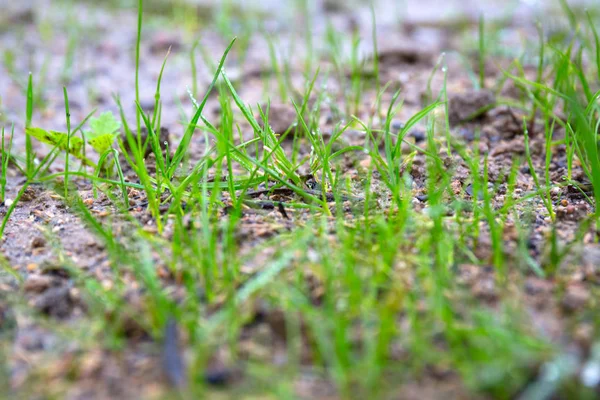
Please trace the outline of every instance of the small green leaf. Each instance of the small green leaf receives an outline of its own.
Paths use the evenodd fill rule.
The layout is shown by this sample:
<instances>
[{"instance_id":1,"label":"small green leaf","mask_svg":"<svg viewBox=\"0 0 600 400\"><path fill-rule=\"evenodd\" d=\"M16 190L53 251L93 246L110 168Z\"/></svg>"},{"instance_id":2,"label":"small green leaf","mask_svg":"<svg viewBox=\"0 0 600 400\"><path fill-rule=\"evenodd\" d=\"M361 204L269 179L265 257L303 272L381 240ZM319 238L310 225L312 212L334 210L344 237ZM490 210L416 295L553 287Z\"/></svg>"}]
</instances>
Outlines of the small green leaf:
<instances>
[{"instance_id":1,"label":"small green leaf","mask_svg":"<svg viewBox=\"0 0 600 400\"><path fill-rule=\"evenodd\" d=\"M102 154L110 149L117 135L109 133L96 136L88 140L88 142L93 148L97 153Z\"/></svg>"},{"instance_id":2,"label":"small green leaf","mask_svg":"<svg viewBox=\"0 0 600 400\"><path fill-rule=\"evenodd\" d=\"M114 134L121 126L121 122L117 120L111 112L108 111L103 113L97 118L90 118L90 124L91 132L86 132L86 136L90 139L96 138L96 137L108 134Z\"/></svg>"},{"instance_id":3,"label":"small green leaf","mask_svg":"<svg viewBox=\"0 0 600 400\"><path fill-rule=\"evenodd\" d=\"M83 141L80 137L72 136L69 138L66 133L54 131L48 131L40 128L30 127L26 129L26 133L31 136L44 143L57 147L62 150L67 151L71 154L81 157L81 150L83 145Z\"/></svg>"}]
</instances>

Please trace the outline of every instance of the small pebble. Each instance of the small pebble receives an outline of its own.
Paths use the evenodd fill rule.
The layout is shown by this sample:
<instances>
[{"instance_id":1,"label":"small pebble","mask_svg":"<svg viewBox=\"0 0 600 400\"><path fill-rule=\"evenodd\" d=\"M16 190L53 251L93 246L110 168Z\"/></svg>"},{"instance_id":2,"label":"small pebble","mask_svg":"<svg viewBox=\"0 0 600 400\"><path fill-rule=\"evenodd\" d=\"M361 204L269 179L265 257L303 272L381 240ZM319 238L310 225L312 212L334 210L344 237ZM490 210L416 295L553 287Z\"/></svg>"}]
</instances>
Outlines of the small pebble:
<instances>
[{"instance_id":1,"label":"small pebble","mask_svg":"<svg viewBox=\"0 0 600 400\"><path fill-rule=\"evenodd\" d=\"M211 385L218 386L223 386L228 384L231 379L233 374L229 369L222 367L216 368L209 368L205 373L204 378L206 382Z\"/></svg>"},{"instance_id":2,"label":"small pebble","mask_svg":"<svg viewBox=\"0 0 600 400\"><path fill-rule=\"evenodd\" d=\"M37 248L41 248L45 246L46 244L46 240L42 237L36 237L32 240L31 245L31 246L33 249Z\"/></svg>"},{"instance_id":3,"label":"small pebble","mask_svg":"<svg viewBox=\"0 0 600 400\"><path fill-rule=\"evenodd\" d=\"M49 276L45 275L30 275L24 283L23 288L26 292L41 293L48 289L53 283L53 278Z\"/></svg>"},{"instance_id":4,"label":"small pebble","mask_svg":"<svg viewBox=\"0 0 600 400\"><path fill-rule=\"evenodd\" d=\"M31 272L37 270L38 268L38 264L34 263L31 263L26 266L27 271Z\"/></svg>"},{"instance_id":5,"label":"small pebble","mask_svg":"<svg viewBox=\"0 0 600 400\"><path fill-rule=\"evenodd\" d=\"M572 286L568 287L561 302L561 306L565 312L573 312L579 310L585 306L588 302L590 297L590 293L585 287L577 285Z\"/></svg>"}]
</instances>

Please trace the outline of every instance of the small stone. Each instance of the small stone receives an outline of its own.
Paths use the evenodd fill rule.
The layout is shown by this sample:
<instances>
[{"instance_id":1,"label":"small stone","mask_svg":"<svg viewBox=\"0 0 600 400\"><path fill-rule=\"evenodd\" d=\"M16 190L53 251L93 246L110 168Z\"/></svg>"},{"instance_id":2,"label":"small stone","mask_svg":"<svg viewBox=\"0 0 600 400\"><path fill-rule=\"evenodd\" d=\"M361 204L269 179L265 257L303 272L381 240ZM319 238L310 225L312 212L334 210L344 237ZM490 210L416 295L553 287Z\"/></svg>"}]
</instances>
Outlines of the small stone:
<instances>
[{"instance_id":1,"label":"small stone","mask_svg":"<svg viewBox=\"0 0 600 400\"><path fill-rule=\"evenodd\" d=\"M415 143L419 143L424 142L426 138L426 134L423 130L419 129L414 129L416 130L411 131L409 135L415 139Z\"/></svg>"},{"instance_id":2,"label":"small stone","mask_svg":"<svg viewBox=\"0 0 600 400\"><path fill-rule=\"evenodd\" d=\"M514 153L519 154L525 154L525 148L523 143L521 139L518 140L508 141L509 142L504 141L497 144L491 146L491 150L489 154L492 157L494 157L505 154L510 154ZM529 170L529 168L526 169Z\"/></svg>"},{"instance_id":3,"label":"small stone","mask_svg":"<svg viewBox=\"0 0 600 400\"><path fill-rule=\"evenodd\" d=\"M146 225L142 228L144 232L152 234L156 234L158 233L158 229L156 226L152 225L149 225L153 222L152 221L148 221L148 224Z\"/></svg>"},{"instance_id":4,"label":"small stone","mask_svg":"<svg viewBox=\"0 0 600 400\"><path fill-rule=\"evenodd\" d=\"M367 169L369 169L371 166L372 161L370 157L369 157L362 160L361 160L359 164L362 168Z\"/></svg>"},{"instance_id":5,"label":"small stone","mask_svg":"<svg viewBox=\"0 0 600 400\"><path fill-rule=\"evenodd\" d=\"M23 288L26 292L40 293L43 292L53 285L54 280L51 276L43 275L30 275L24 283Z\"/></svg>"},{"instance_id":6,"label":"small stone","mask_svg":"<svg viewBox=\"0 0 600 400\"><path fill-rule=\"evenodd\" d=\"M79 301L81 298L81 294L79 289L75 288L71 288L69 294L72 300Z\"/></svg>"},{"instance_id":7,"label":"small stone","mask_svg":"<svg viewBox=\"0 0 600 400\"><path fill-rule=\"evenodd\" d=\"M464 93L456 94L450 97L449 102L448 116L450 123L454 125L484 116L489 108L490 108L495 104L496 100L493 92L486 90L472 90Z\"/></svg>"},{"instance_id":8,"label":"small stone","mask_svg":"<svg viewBox=\"0 0 600 400\"><path fill-rule=\"evenodd\" d=\"M551 293L553 287L552 283L544 279L533 277L529 277L526 281L524 286L525 292L529 295L533 296L543 294Z\"/></svg>"},{"instance_id":9,"label":"small stone","mask_svg":"<svg viewBox=\"0 0 600 400\"><path fill-rule=\"evenodd\" d=\"M169 34L165 32L158 32L152 39L150 47L150 52L156 55L163 55L167 53L167 51L177 51L182 48L182 44L179 38Z\"/></svg>"},{"instance_id":10,"label":"small stone","mask_svg":"<svg viewBox=\"0 0 600 400\"><path fill-rule=\"evenodd\" d=\"M34 188L30 186L28 186L24 191L19 199L20 202L29 202L35 199L37 194Z\"/></svg>"},{"instance_id":11,"label":"small stone","mask_svg":"<svg viewBox=\"0 0 600 400\"><path fill-rule=\"evenodd\" d=\"M411 42L402 41L400 42L395 42L390 46L383 46L378 50L377 54L380 64L385 65L418 64L420 63L427 64L431 63L432 59L432 52L423 47ZM374 57L370 56L371 60Z\"/></svg>"},{"instance_id":12,"label":"small stone","mask_svg":"<svg viewBox=\"0 0 600 400\"><path fill-rule=\"evenodd\" d=\"M276 135L282 135L289 131L288 137L291 138L294 132L293 127L297 120L297 114L294 107L283 104L271 104L268 108L269 113L267 117L269 126ZM259 117L260 126L264 126L264 121ZM263 106L262 108L265 113L267 112L267 107Z\"/></svg>"},{"instance_id":13,"label":"small stone","mask_svg":"<svg viewBox=\"0 0 600 400\"><path fill-rule=\"evenodd\" d=\"M168 279L172 277L172 275L170 271L166 268L162 267L159 267L157 270L157 274L160 278L164 279Z\"/></svg>"},{"instance_id":14,"label":"small stone","mask_svg":"<svg viewBox=\"0 0 600 400\"><path fill-rule=\"evenodd\" d=\"M61 287L55 287L47 290L39 297L35 300L33 306L39 311L50 316L60 318L64 318L68 316L72 307L72 300L70 296L70 291L68 287L65 286Z\"/></svg>"},{"instance_id":15,"label":"small stone","mask_svg":"<svg viewBox=\"0 0 600 400\"><path fill-rule=\"evenodd\" d=\"M592 343L594 339L594 328L591 324L587 323L583 323L576 327L573 333L574 339L581 345L585 347L589 347Z\"/></svg>"},{"instance_id":16,"label":"small stone","mask_svg":"<svg viewBox=\"0 0 600 400\"><path fill-rule=\"evenodd\" d=\"M272 309L267 312L265 318L268 325L270 329L274 334L278 338L284 341L286 340L287 333L285 320L286 321L285 315L282 310L278 309Z\"/></svg>"},{"instance_id":17,"label":"small stone","mask_svg":"<svg viewBox=\"0 0 600 400\"><path fill-rule=\"evenodd\" d=\"M563 206L560 206L556 207L556 215L558 219L564 219L567 215L567 208Z\"/></svg>"},{"instance_id":18,"label":"small stone","mask_svg":"<svg viewBox=\"0 0 600 400\"><path fill-rule=\"evenodd\" d=\"M45 246L46 245L46 241L43 237L39 237L39 236L33 239L31 243L31 247L32 249L41 248Z\"/></svg>"},{"instance_id":19,"label":"small stone","mask_svg":"<svg viewBox=\"0 0 600 400\"><path fill-rule=\"evenodd\" d=\"M487 301L493 301L497 299L497 293L495 285L495 282L493 278L483 278L476 281L472 288L473 294L478 298Z\"/></svg>"},{"instance_id":20,"label":"small stone","mask_svg":"<svg viewBox=\"0 0 600 400\"><path fill-rule=\"evenodd\" d=\"M391 123L391 127L393 131L397 133L398 132L402 129L404 128L405 124L402 122L398 120L392 120Z\"/></svg>"},{"instance_id":21,"label":"small stone","mask_svg":"<svg viewBox=\"0 0 600 400\"><path fill-rule=\"evenodd\" d=\"M589 291L584 287L580 285L570 285L567 289L561 302L561 306L565 312L573 312L579 310L585 306L589 302L590 295Z\"/></svg>"},{"instance_id":22,"label":"small stone","mask_svg":"<svg viewBox=\"0 0 600 400\"><path fill-rule=\"evenodd\" d=\"M232 371L228 368L220 366L221 367L215 367L211 368L209 367L205 373L204 378L207 383L214 386L224 386L228 384L232 379L233 375Z\"/></svg>"},{"instance_id":23,"label":"small stone","mask_svg":"<svg viewBox=\"0 0 600 400\"><path fill-rule=\"evenodd\" d=\"M169 130L165 127L161 127L158 132L158 142L164 153L166 146L170 147L170 134ZM148 131L146 127L142 127L140 131L140 135L142 143L147 143L145 150L144 156L147 157L152 153L152 144L150 143ZM131 151L128 140L123 133L122 138L124 143L124 148L129 154ZM133 137L136 138L137 136L137 132L132 132Z\"/></svg>"},{"instance_id":24,"label":"small stone","mask_svg":"<svg viewBox=\"0 0 600 400\"><path fill-rule=\"evenodd\" d=\"M101 370L103 358L101 351L97 350L93 350L85 353L84 357L80 360L79 364L79 368L78 372L82 378L90 378L95 377L96 373Z\"/></svg>"}]
</instances>

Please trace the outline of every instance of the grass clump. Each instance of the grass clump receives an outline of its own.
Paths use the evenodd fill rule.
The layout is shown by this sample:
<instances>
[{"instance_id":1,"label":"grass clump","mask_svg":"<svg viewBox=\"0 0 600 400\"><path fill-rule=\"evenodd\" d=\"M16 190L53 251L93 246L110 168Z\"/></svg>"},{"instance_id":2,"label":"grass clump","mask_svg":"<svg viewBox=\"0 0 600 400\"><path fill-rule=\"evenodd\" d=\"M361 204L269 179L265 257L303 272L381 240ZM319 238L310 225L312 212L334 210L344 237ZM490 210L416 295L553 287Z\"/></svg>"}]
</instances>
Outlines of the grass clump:
<instances>
[{"instance_id":1,"label":"grass clump","mask_svg":"<svg viewBox=\"0 0 600 400\"><path fill-rule=\"evenodd\" d=\"M531 296L522 288L540 281L552 287L545 301L559 302L552 292L568 292L570 281L565 271L577 245L587 244L600 215L600 159L598 154L600 54L598 36L591 13L586 28L579 27L569 42L548 43L540 28L538 58L533 67L516 58L500 74L498 88L510 81L521 90L522 98L502 98L489 108L508 107L518 126L512 146L523 145L500 162L484 120L488 109L458 126L449 126L450 57L444 56L421 77L427 88L419 108L404 101L404 93L381 80L387 67L379 61L375 9L371 8L373 57L363 61L357 29L346 42L329 23L325 32L332 65L319 61L312 20L302 21L306 54L299 67L303 85L293 84L293 56L281 64L280 44L261 26L273 82L259 82L267 88L275 82L276 96L295 113L286 132L276 132L269 122L279 117L268 100L255 106L243 100L245 79L233 79L229 65L248 61L246 39L238 52L236 39L228 37L217 63L197 37L185 57L193 78L178 145L174 146L160 138L165 110L163 82L169 52L158 71L152 112L142 108L144 1L138 0L135 55L135 103L126 105L115 95L118 118L107 110L94 118L95 109L73 127L67 87L63 89L67 132L33 126L35 100L31 74L27 85L24 157L13 147L14 128L6 145L2 128L1 201L10 192L16 197L6 209L0 233L16 234L10 222L22 196L31 187L56 188L68 210L96 239L102 267L85 269L58 243L51 250L85 305L80 319L60 330L74 336L83 353L93 344L118 356L147 345L154 354L161 352L167 379L182 396L211 397L215 384L227 384L226 392L293 398L302 379L310 375L342 398L390 398L419 382L451 382L459 396L546 398L588 391L578 383L578 368L597 363L595 352L585 359L565 361L566 347L531 323ZM575 185L591 203L591 215L580 219L570 241L560 236L563 199L556 195ZM481 19L476 27L479 75L472 85L483 90L491 80L485 69L493 55L485 36L491 25ZM211 71L201 98L195 52L198 48ZM218 32L231 34L232 2L220 13ZM552 174L557 155L564 153L567 175L559 180ZM8 186L9 163L25 178L20 187ZM35 153L33 138L51 147L43 158ZM305 19L310 17L310 2L296 4ZM463 140L463 129L473 128L473 141ZM582 319L598 324L583 305ZM553 367L561 373L551 383L548 370ZM576 170L587 177L589 189L576 174ZM106 208L95 209L101 196ZM135 121L127 112L134 105ZM375 72L366 78L369 63Z\"/></svg>"}]
</instances>

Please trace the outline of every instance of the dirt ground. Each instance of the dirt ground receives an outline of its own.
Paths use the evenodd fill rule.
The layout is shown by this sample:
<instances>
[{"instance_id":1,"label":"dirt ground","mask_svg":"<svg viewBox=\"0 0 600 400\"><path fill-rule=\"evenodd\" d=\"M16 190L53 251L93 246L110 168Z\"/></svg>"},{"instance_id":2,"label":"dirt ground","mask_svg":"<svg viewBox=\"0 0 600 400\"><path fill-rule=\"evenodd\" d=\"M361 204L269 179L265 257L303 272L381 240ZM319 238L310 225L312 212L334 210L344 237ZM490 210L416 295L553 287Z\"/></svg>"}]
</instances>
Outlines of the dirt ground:
<instances>
[{"instance_id":1,"label":"dirt ground","mask_svg":"<svg viewBox=\"0 0 600 400\"><path fill-rule=\"evenodd\" d=\"M147 332L132 319L121 324L128 346L117 352L93 340L102 326L85 319L92 305L83 296L72 269L79 269L107 288L116 284L106 246L49 184L30 184L8 221L0 246L4 266L0 271L0 355L6 359L0 376L0 397L13 398L170 398L170 377L159 349L153 345ZM542 10L552 25L557 6L540 1L411 1L378 3L376 9L378 54L381 84L401 89L403 105L393 124L397 128L422 107L432 73L442 52L446 55L451 134L467 147L478 146L480 153L488 156L490 181L498 184L494 206L502 208L514 157L526 154L521 122L524 112L496 102L495 92L475 89L465 64L479 74L476 59L471 52L477 37L477 21L482 12L489 24L502 24L495 49L517 48L523 39L537 35L533 20ZM135 120L135 73L136 8L116 9L104 3L38 1L14 3L0 0L0 46L5 61L0 65L0 124L15 130L13 152L24 152L27 71L32 71L38 100L33 119L35 125L65 131L63 85L68 88L72 121L80 121L92 110L119 112L112 95L118 94L130 121ZM492 309L509 295L527 311L532 330L568 350L568 354L582 364L590 354L595 341L600 270L598 232L589 227L553 277L545 278L530 274L500 288L493 269L462 263L456 274L465 290ZM183 134L180 109L189 114L193 106L187 95L193 81L188 52L199 37L215 63L229 41L211 23L215 7L203 2L194 6L204 22L190 27L174 24L148 11L141 46L140 90L141 108L152 110L159 69L169 48L171 52L162 80L163 138L174 146ZM278 97L266 39L257 34L248 41L243 69L239 65L241 53L234 51L225 68L245 103L263 103L271 97L272 128L282 134L295 120L295 109ZM295 211L292 219L276 207L277 202L291 202L296 195L284 189L278 193L254 193L260 207L247 209L235 233L242 253L250 253L270 239L304 224L312 217L308 211ZM325 69L331 65L324 46L327 22L339 32L359 31L361 57L368 59L373 55L370 8L359 1L347 2L315 1L310 12L318 63ZM83 179L72 182L94 217L112 221L115 237L126 237L133 221L141 222L149 234L156 232L142 192L130 191L130 216L111 219L116 209L103 193L95 199L92 184ZM393 399L451 399L488 397L468 391L456 374L433 370L394 389ZM578 189L564 184L553 193L559 239L566 243L574 239L582 222L594 207ZM523 200L515 215L531 221L527 252L539 264L548 257L551 221L540 197ZM268 1L244 6L263 17L265 27L284 50L298 33L296 17L287 2ZM206 374L211 398L235 398L247 388L243 369L225 368L216 355ZM249 352L284 352L276 338L282 324L275 312L247 330L239 345ZM295 385L297 397L328 399L341 397L331 382L310 370ZM427 212L426 155L416 154L410 174L414 183L411 203L418 212ZM454 172L451 187L474 197L469 167L457 153L443 159ZM485 64L485 78L491 88L504 77L502 69L517 55L495 52ZM545 163L544 126L529 126L532 160L542 175ZM7 173L6 199L0 209L3 218L26 178L10 164ZM356 182L372 162L366 154L345 157L343 174ZM567 173L567 153L557 145L550 163L551 181L562 184ZM307 80L303 73L304 42L297 43L290 62L292 81L301 88ZM518 233L514 223L508 223L504 232L506 245L515 252L504 254L509 265L523 264L517 249ZM527 164L517 171L515 193L522 200L536 188ZM491 259L493 250L489 231L484 228L471 248L477 260ZM331 133L339 117L336 106L344 101L335 97L321 115L320 130ZM367 121L373 112L374 90L365 90L356 116ZM214 72L198 55L198 89L200 98ZM407 140L425 150L427 143L424 126L412 129ZM343 138L345 145L362 145L365 134L351 129ZM192 160L202 154L207 145L199 134L191 143ZM221 111L218 97L211 96L204 115L216 115ZM518 97L518 89L507 80L499 94L505 98ZM165 269L160 270L176 299L181 288ZM333 78L326 82L334 97L348 83ZM89 321L89 330L78 330L80 337L64 336L69 327L79 326L84 321ZM443 75L434 74L430 90L437 94L443 85ZM134 316L141 299L133 290L129 306ZM583 169L575 167L572 178L585 184ZM491 108L473 121L468 117L486 105ZM64 163L58 159L48 172L62 172ZM49 151L46 145L33 143L40 156ZM242 266L249 273L261 267L258 262ZM346 211L351 219L353 198L346 198ZM174 228L167 225L161 240L168 240ZM132 169L123 171L128 179L137 179ZM373 119L375 126L382 126L384 114ZM388 105L392 94L388 90L381 102ZM387 199L381 198L378 203L385 210ZM374 186L383 185L375 173ZM554 140L565 134L557 129ZM357 188L355 198L363 196Z\"/></svg>"}]
</instances>

